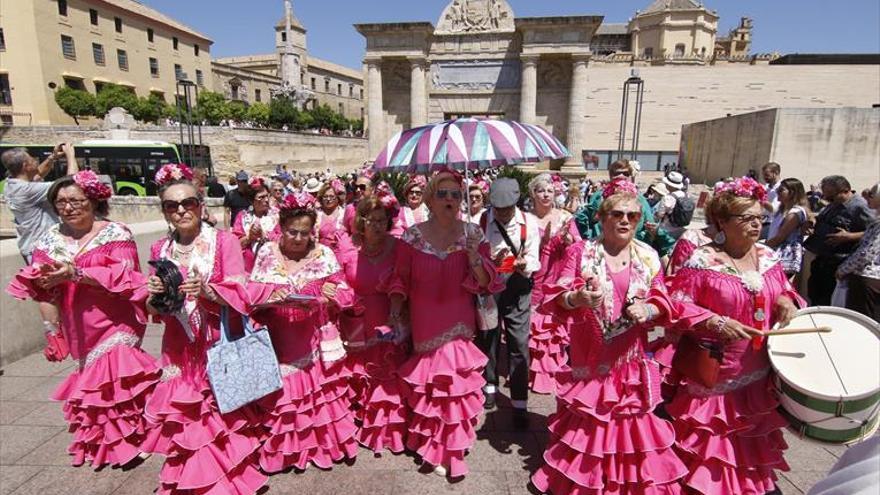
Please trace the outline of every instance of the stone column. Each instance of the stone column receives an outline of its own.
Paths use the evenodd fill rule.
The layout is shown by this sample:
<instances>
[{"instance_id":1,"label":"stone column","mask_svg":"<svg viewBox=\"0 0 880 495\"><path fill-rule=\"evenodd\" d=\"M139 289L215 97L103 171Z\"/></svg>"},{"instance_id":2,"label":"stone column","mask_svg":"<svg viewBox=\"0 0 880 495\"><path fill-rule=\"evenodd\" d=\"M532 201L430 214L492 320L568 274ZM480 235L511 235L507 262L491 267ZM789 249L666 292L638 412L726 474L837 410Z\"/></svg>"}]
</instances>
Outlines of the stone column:
<instances>
[{"instance_id":1,"label":"stone column","mask_svg":"<svg viewBox=\"0 0 880 495\"><path fill-rule=\"evenodd\" d=\"M411 92L410 97L411 121L411 127L419 127L427 124L426 76L425 78L426 61L423 57L409 58L411 66Z\"/></svg>"},{"instance_id":2,"label":"stone column","mask_svg":"<svg viewBox=\"0 0 880 495\"><path fill-rule=\"evenodd\" d=\"M368 116L367 127L369 142L369 147L370 159L374 159L385 144L386 139L384 125L382 86L381 58L371 58L364 61L367 65Z\"/></svg>"},{"instance_id":3,"label":"stone column","mask_svg":"<svg viewBox=\"0 0 880 495\"><path fill-rule=\"evenodd\" d=\"M576 166L580 168L582 159L580 154L586 145L585 140L585 125L587 108L588 64L591 54L573 54L573 63L571 85L567 134L567 146L572 155L566 162L566 166Z\"/></svg>"},{"instance_id":4,"label":"stone column","mask_svg":"<svg viewBox=\"0 0 880 495\"><path fill-rule=\"evenodd\" d=\"M535 124L537 119L536 114L537 92L537 68L539 57L538 55L521 55L522 70L520 112L520 120L522 123Z\"/></svg>"}]
</instances>

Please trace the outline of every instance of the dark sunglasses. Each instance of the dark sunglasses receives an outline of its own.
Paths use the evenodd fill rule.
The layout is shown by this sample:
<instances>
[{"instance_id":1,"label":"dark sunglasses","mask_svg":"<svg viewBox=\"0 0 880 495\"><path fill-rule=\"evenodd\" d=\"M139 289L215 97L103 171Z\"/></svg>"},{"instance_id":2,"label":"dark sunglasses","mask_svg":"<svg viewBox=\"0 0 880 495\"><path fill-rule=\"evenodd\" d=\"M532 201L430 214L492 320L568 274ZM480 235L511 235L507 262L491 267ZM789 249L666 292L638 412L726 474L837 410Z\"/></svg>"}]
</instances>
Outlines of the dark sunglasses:
<instances>
[{"instance_id":1,"label":"dark sunglasses","mask_svg":"<svg viewBox=\"0 0 880 495\"><path fill-rule=\"evenodd\" d=\"M440 189L436 191L435 196L439 199L443 200L449 197L454 200L462 200L462 195L461 191L444 189Z\"/></svg>"},{"instance_id":2,"label":"dark sunglasses","mask_svg":"<svg viewBox=\"0 0 880 495\"><path fill-rule=\"evenodd\" d=\"M632 211L626 212L618 210L613 210L609 212L609 216L613 219L618 221L624 218L624 215L630 223L636 223L642 218L642 213L637 211Z\"/></svg>"},{"instance_id":3,"label":"dark sunglasses","mask_svg":"<svg viewBox=\"0 0 880 495\"><path fill-rule=\"evenodd\" d=\"M738 219L741 223L745 224L749 224L763 221L763 215L748 215L740 214L738 215L731 215Z\"/></svg>"},{"instance_id":4,"label":"dark sunglasses","mask_svg":"<svg viewBox=\"0 0 880 495\"><path fill-rule=\"evenodd\" d=\"M613 177L632 177L632 172L630 171L618 171L613 174Z\"/></svg>"},{"instance_id":5,"label":"dark sunglasses","mask_svg":"<svg viewBox=\"0 0 880 495\"><path fill-rule=\"evenodd\" d=\"M367 185L363 184L359 184L355 186L356 189L363 192L366 191L367 187Z\"/></svg>"},{"instance_id":6,"label":"dark sunglasses","mask_svg":"<svg viewBox=\"0 0 880 495\"><path fill-rule=\"evenodd\" d=\"M181 206L187 211L192 211L196 209L201 205L201 201L195 197L189 197L181 201L163 200L161 204L162 208L165 213L174 213L178 212Z\"/></svg>"}]
</instances>

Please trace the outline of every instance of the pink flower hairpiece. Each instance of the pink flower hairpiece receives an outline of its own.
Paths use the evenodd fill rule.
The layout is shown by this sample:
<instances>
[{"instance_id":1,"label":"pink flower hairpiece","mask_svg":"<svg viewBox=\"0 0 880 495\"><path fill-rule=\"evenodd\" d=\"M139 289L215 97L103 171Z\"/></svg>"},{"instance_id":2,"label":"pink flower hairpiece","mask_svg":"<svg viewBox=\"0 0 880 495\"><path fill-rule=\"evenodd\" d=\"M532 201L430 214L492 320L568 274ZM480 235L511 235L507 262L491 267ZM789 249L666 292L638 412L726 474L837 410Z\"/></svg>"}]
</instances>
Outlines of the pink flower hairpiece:
<instances>
[{"instance_id":1,"label":"pink flower hairpiece","mask_svg":"<svg viewBox=\"0 0 880 495\"><path fill-rule=\"evenodd\" d=\"M382 207L388 212L391 217L396 216L396 214L399 209L399 203L393 191L387 182L383 181L375 186L374 193Z\"/></svg>"},{"instance_id":2,"label":"pink flower hairpiece","mask_svg":"<svg viewBox=\"0 0 880 495\"><path fill-rule=\"evenodd\" d=\"M375 172L372 168L371 164L367 163L365 163L363 167L359 172L358 175L362 177L364 177L368 179L372 179L375 174Z\"/></svg>"},{"instance_id":3,"label":"pink flower hairpiece","mask_svg":"<svg viewBox=\"0 0 880 495\"><path fill-rule=\"evenodd\" d=\"M329 184L332 190L338 195L346 193L345 187L342 181L337 178L333 178Z\"/></svg>"},{"instance_id":4,"label":"pink flower hairpiece","mask_svg":"<svg viewBox=\"0 0 880 495\"><path fill-rule=\"evenodd\" d=\"M482 192L484 195L488 195L490 188L490 186L488 182L482 179L476 179L472 184L472 186L478 187Z\"/></svg>"},{"instance_id":5,"label":"pink flower hairpiece","mask_svg":"<svg viewBox=\"0 0 880 495\"><path fill-rule=\"evenodd\" d=\"M266 179L261 176L255 176L250 177L248 184L249 188L253 190L261 188L267 188L267 183Z\"/></svg>"},{"instance_id":6,"label":"pink flower hairpiece","mask_svg":"<svg viewBox=\"0 0 880 495\"><path fill-rule=\"evenodd\" d=\"M182 163L177 164L167 164L161 167L155 176L154 181L159 187L161 187L168 183L179 180L187 180L191 181L193 178L193 172L188 166Z\"/></svg>"},{"instance_id":7,"label":"pink flower hairpiece","mask_svg":"<svg viewBox=\"0 0 880 495\"><path fill-rule=\"evenodd\" d=\"M714 195L726 193L730 193L738 197L749 198L763 202L766 198L767 192L765 187L753 179L747 176L737 178L730 182L726 182L718 185L714 188Z\"/></svg>"},{"instance_id":8,"label":"pink flower hairpiece","mask_svg":"<svg viewBox=\"0 0 880 495\"><path fill-rule=\"evenodd\" d=\"M73 175L73 180L83 191L86 197L95 201L101 201L109 199L112 195L112 189L100 180L98 176L91 170L83 170Z\"/></svg>"},{"instance_id":9,"label":"pink flower hairpiece","mask_svg":"<svg viewBox=\"0 0 880 495\"><path fill-rule=\"evenodd\" d=\"M627 194L638 195L638 190L635 184L625 177L619 177L612 180L604 186L602 196L604 200L613 195L623 193Z\"/></svg>"},{"instance_id":10,"label":"pink flower hairpiece","mask_svg":"<svg viewBox=\"0 0 880 495\"><path fill-rule=\"evenodd\" d=\"M431 178L433 180L442 175L448 175L451 179L455 181L461 186L464 182L464 178L462 174L456 170L449 168L445 168L434 172Z\"/></svg>"},{"instance_id":11,"label":"pink flower hairpiece","mask_svg":"<svg viewBox=\"0 0 880 495\"><path fill-rule=\"evenodd\" d=\"M411 177L405 187L403 191L408 191L414 187L419 187L423 189L427 186L427 179L422 175L416 175Z\"/></svg>"},{"instance_id":12,"label":"pink flower hairpiece","mask_svg":"<svg viewBox=\"0 0 880 495\"><path fill-rule=\"evenodd\" d=\"M303 210L310 211L314 211L315 198L310 194L306 192L298 192L296 193L288 194L279 205L279 210L282 211Z\"/></svg>"}]
</instances>

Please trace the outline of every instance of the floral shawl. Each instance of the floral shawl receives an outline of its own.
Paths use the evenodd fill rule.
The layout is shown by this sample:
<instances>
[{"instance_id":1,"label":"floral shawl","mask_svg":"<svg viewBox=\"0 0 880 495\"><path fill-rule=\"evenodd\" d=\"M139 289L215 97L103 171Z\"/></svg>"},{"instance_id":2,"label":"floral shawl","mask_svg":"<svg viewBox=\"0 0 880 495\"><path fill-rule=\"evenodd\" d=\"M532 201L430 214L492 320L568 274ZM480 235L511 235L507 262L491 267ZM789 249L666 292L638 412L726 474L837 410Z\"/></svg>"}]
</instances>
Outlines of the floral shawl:
<instances>
[{"instance_id":1,"label":"floral shawl","mask_svg":"<svg viewBox=\"0 0 880 495\"><path fill-rule=\"evenodd\" d=\"M683 266L690 268L709 270L739 278L745 289L753 294L761 292L763 285L763 275L777 264L779 260L777 253L772 249L762 244L756 244L758 259L758 272L751 272L741 273L715 256L715 252L711 247L705 246L696 249L691 257Z\"/></svg>"},{"instance_id":2,"label":"floral shawl","mask_svg":"<svg viewBox=\"0 0 880 495\"><path fill-rule=\"evenodd\" d=\"M91 239L81 247L77 246L77 242L66 239L60 232L60 224L51 227L44 235L40 237L35 245L35 250L43 251L47 256L53 260L66 263L73 263L79 255L113 242L134 242L133 236L125 225L115 222L110 222L104 227Z\"/></svg>"},{"instance_id":3,"label":"floral shawl","mask_svg":"<svg viewBox=\"0 0 880 495\"><path fill-rule=\"evenodd\" d=\"M467 249L467 236L474 236L479 235L480 239L480 245L488 242L485 238L483 231L477 225L469 223L463 223L464 227L463 235L461 236L444 251L440 251L434 248L424 237L418 225L410 228L406 230L401 238L402 241L408 244L417 250L427 254L432 255L442 260L456 252Z\"/></svg>"},{"instance_id":4,"label":"floral shawl","mask_svg":"<svg viewBox=\"0 0 880 495\"><path fill-rule=\"evenodd\" d=\"M322 279L341 271L341 267L331 249L321 244L316 245L313 252L309 255L310 259L296 273L289 273L283 256L277 243L269 242L262 247L258 253L250 279L254 282L287 286L291 286L298 291L314 280Z\"/></svg>"}]
</instances>

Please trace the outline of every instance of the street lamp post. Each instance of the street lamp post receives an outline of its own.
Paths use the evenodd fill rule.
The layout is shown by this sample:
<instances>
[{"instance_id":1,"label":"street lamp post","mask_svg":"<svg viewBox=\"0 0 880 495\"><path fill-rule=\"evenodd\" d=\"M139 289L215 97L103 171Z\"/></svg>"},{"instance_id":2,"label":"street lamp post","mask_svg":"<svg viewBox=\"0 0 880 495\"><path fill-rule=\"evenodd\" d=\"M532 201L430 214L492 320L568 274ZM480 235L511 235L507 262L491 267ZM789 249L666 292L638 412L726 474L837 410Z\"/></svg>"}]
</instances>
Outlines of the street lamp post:
<instances>
[{"instance_id":1,"label":"street lamp post","mask_svg":"<svg viewBox=\"0 0 880 495\"><path fill-rule=\"evenodd\" d=\"M176 98L180 137L180 144L182 148L182 159L191 166L197 166L202 163L195 163L198 159L196 155L195 148L196 144L202 146L202 137L201 122L199 119L194 125L192 113L193 105L193 100L197 102L199 93L198 85L187 79L187 73L179 73L176 79ZM194 126L198 129L198 143L195 142L195 131ZM184 126L186 126L186 132L184 132Z\"/></svg>"},{"instance_id":2,"label":"street lamp post","mask_svg":"<svg viewBox=\"0 0 880 495\"><path fill-rule=\"evenodd\" d=\"M634 98L634 107L632 129L631 145L629 151L629 159L636 159L639 147L640 129L641 123L644 92L644 81L639 77L639 73L637 69L632 69L631 75L624 83L623 90L618 149L618 159L622 159L625 153L630 99Z\"/></svg>"}]
</instances>

